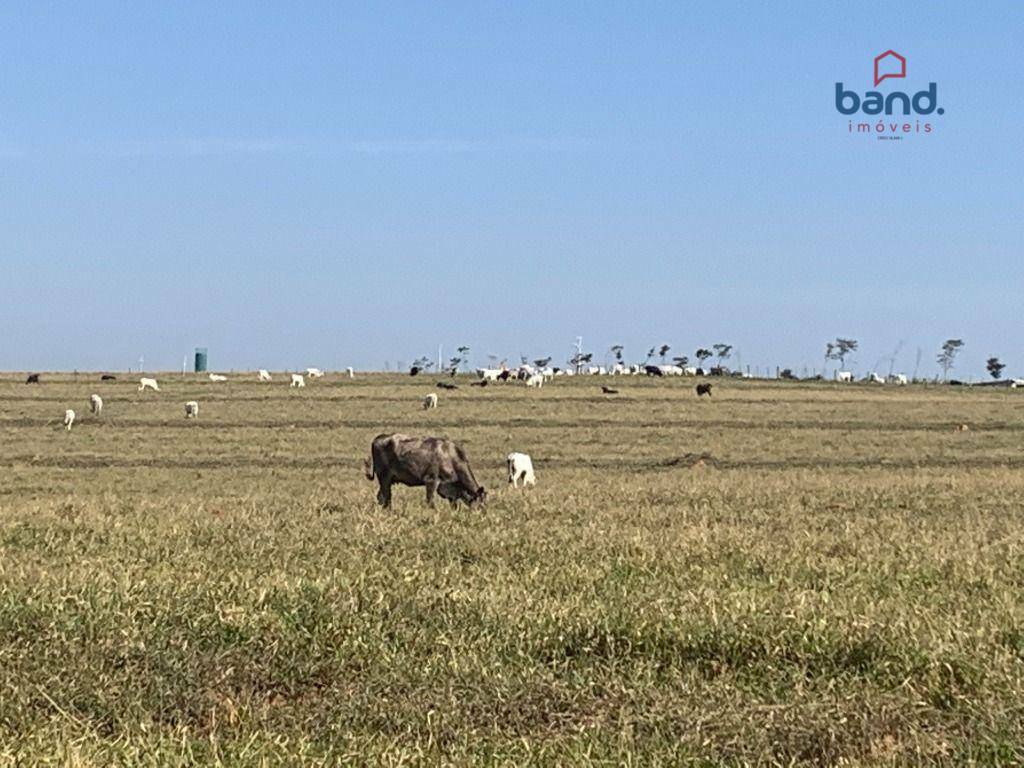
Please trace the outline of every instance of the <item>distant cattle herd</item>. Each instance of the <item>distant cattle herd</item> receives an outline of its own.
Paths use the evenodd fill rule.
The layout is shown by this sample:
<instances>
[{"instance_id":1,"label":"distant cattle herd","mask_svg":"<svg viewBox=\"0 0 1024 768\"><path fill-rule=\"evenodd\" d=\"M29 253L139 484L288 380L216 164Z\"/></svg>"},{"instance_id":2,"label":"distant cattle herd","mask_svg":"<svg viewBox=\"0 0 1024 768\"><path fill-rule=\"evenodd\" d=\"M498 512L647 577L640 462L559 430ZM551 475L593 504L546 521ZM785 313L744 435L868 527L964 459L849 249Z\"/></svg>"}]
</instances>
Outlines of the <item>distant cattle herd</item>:
<instances>
[{"instance_id":1,"label":"distant cattle herd","mask_svg":"<svg viewBox=\"0 0 1024 768\"><path fill-rule=\"evenodd\" d=\"M382 507L390 507L392 484L426 487L426 501L433 506L435 496L441 496L454 506L461 502L471 506L482 502L486 496L485 489L477 482L461 445L445 438L433 437L416 437L401 434L381 435L372 441L370 456L364 464L367 479L379 481L377 500ZM590 375L701 376L705 371L672 365L616 366L609 371L599 366L577 372L523 365L518 370L482 368L476 370L477 380L472 384L481 387L500 382L523 382L526 387L539 389L548 381L560 376ZM536 478L531 457L527 453L513 452L506 456L508 485L513 488L536 485ZM307 379L318 379L325 375L321 369L311 367L300 373L290 373L289 388L305 388ZM104 403L100 394L92 394L89 399L90 413L96 417L103 415ZM156 378L140 377L138 391L161 392ZM190 400L184 404L185 419L197 419L201 410L198 400ZM439 398L436 393L428 393L421 400L423 410L438 409ZM712 395L712 382L703 381L693 388L698 398ZM76 421L76 411L68 409L64 412L63 427L69 433ZM265 368L257 372L258 382L270 382L274 379ZM458 389L458 384L438 380L436 387L449 391ZM216 383L229 381L226 375L210 373L207 379ZM836 374L836 381L853 381L852 373L841 371ZM601 384L602 395L618 395L620 390ZM29 384L41 384L40 373L31 373L25 381ZM871 373L864 381L886 384L886 379ZM908 382L902 374L889 378L892 383L904 385ZM104 374L100 377L103 382L116 381L116 375ZM355 378L354 369L346 368L347 378ZM966 425L960 425L957 431L966 431Z\"/></svg>"}]
</instances>

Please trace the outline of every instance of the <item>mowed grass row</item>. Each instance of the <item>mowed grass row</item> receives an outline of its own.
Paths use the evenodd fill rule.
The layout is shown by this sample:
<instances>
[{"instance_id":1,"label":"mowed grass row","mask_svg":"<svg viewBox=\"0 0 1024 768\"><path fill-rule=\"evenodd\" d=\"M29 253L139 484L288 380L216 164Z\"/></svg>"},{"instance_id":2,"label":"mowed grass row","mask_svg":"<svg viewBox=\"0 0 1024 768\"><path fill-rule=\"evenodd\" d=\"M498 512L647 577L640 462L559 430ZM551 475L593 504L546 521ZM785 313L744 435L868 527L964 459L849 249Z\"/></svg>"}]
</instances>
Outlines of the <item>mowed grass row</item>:
<instances>
[{"instance_id":1,"label":"mowed grass row","mask_svg":"<svg viewBox=\"0 0 1024 768\"><path fill-rule=\"evenodd\" d=\"M696 401L689 380L618 379L619 398L603 399L594 380L558 381L537 393L515 386L443 392L437 412L418 407L433 382L381 376L313 382L300 393L275 384L162 380L163 393L136 393L130 381L107 385L57 376L35 389L10 377L0 388L0 759L56 764L333 763L654 764L1018 763L1024 759L1024 485L1019 464L1024 398L1008 391L717 382L713 401ZM478 478L493 491L483 510L426 508L421 489L396 488L396 510L381 513L360 466L375 433L445 433L465 443ZM534 456L540 485L524 493L503 489L503 456L520 449ZM99 423L85 414L69 435L55 421L68 405L83 413L91 390L108 403ZM693 468L680 458L709 452L720 464ZM181 404L201 401L200 421L186 424Z\"/></svg>"}]
</instances>

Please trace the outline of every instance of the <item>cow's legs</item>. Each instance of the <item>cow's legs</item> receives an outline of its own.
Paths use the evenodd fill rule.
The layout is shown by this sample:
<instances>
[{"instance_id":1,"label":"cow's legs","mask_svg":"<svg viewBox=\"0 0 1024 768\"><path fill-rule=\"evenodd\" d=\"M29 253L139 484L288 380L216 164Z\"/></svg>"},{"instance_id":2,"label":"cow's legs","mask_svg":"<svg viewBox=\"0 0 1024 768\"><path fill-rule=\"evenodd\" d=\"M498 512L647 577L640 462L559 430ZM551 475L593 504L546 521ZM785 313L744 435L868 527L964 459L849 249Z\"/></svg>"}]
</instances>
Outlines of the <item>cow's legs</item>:
<instances>
[{"instance_id":1,"label":"cow's legs","mask_svg":"<svg viewBox=\"0 0 1024 768\"><path fill-rule=\"evenodd\" d=\"M436 478L426 478L425 481L426 497L426 501L429 506L434 507L434 496L440 484L439 480Z\"/></svg>"},{"instance_id":2,"label":"cow's legs","mask_svg":"<svg viewBox=\"0 0 1024 768\"><path fill-rule=\"evenodd\" d=\"M390 478L379 477L379 491L377 497L378 503L384 508L389 508L391 505L391 482Z\"/></svg>"}]
</instances>

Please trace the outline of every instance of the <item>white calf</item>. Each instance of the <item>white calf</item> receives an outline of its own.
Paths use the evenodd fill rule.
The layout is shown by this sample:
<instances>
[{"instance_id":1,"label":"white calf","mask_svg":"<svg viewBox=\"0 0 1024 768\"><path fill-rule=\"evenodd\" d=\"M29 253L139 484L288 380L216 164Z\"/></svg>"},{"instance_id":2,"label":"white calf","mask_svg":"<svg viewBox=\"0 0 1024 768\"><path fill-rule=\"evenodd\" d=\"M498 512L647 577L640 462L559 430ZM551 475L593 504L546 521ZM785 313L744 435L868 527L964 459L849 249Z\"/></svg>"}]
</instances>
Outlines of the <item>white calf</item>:
<instances>
[{"instance_id":1,"label":"white calf","mask_svg":"<svg viewBox=\"0 0 1024 768\"><path fill-rule=\"evenodd\" d=\"M545 378L542 374L536 373L526 378L525 382L527 387L533 387L540 388L544 385Z\"/></svg>"},{"instance_id":2,"label":"white calf","mask_svg":"<svg viewBox=\"0 0 1024 768\"><path fill-rule=\"evenodd\" d=\"M531 457L524 453L513 452L507 455L508 477L508 483L514 487L518 487L518 483L521 479L524 486L529 485L534 486L536 483Z\"/></svg>"},{"instance_id":3,"label":"white calf","mask_svg":"<svg viewBox=\"0 0 1024 768\"><path fill-rule=\"evenodd\" d=\"M290 387L296 387L300 388L305 386L305 382L304 377L300 374L291 374L291 380Z\"/></svg>"},{"instance_id":4,"label":"white calf","mask_svg":"<svg viewBox=\"0 0 1024 768\"><path fill-rule=\"evenodd\" d=\"M853 373L850 371L837 371L835 375L836 381L841 382L853 382Z\"/></svg>"},{"instance_id":5,"label":"white calf","mask_svg":"<svg viewBox=\"0 0 1024 768\"><path fill-rule=\"evenodd\" d=\"M76 417L75 411L68 408L65 412L64 423L66 430L69 431L71 430Z\"/></svg>"},{"instance_id":6,"label":"white calf","mask_svg":"<svg viewBox=\"0 0 1024 768\"><path fill-rule=\"evenodd\" d=\"M260 369L258 372L258 377L259 381L266 382L271 381L272 377L268 371L264 369Z\"/></svg>"},{"instance_id":7,"label":"white calf","mask_svg":"<svg viewBox=\"0 0 1024 768\"><path fill-rule=\"evenodd\" d=\"M438 402L438 396L434 393L429 393L423 400L423 407L425 410L428 409L437 408Z\"/></svg>"},{"instance_id":8,"label":"white calf","mask_svg":"<svg viewBox=\"0 0 1024 768\"><path fill-rule=\"evenodd\" d=\"M155 391L160 391L158 384L156 380L152 378L146 378L144 377L140 379L140 385L138 389L140 392L146 389L151 389Z\"/></svg>"},{"instance_id":9,"label":"white calf","mask_svg":"<svg viewBox=\"0 0 1024 768\"><path fill-rule=\"evenodd\" d=\"M90 409L93 414L99 416L101 413L103 406L102 398L96 394L92 394L90 397Z\"/></svg>"},{"instance_id":10,"label":"white calf","mask_svg":"<svg viewBox=\"0 0 1024 768\"><path fill-rule=\"evenodd\" d=\"M318 378L324 376L324 373L320 368L307 368L305 372L308 377L313 378Z\"/></svg>"},{"instance_id":11,"label":"white calf","mask_svg":"<svg viewBox=\"0 0 1024 768\"><path fill-rule=\"evenodd\" d=\"M185 414L186 418L193 418L198 417L199 409L199 405L197 401L189 401L185 403Z\"/></svg>"},{"instance_id":12,"label":"white calf","mask_svg":"<svg viewBox=\"0 0 1024 768\"><path fill-rule=\"evenodd\" d=\"M210 381L215 382L220 382L227 381L227 377L223 375L211 373L210 372L209 377Z\"/></svg>"}]
</instances>

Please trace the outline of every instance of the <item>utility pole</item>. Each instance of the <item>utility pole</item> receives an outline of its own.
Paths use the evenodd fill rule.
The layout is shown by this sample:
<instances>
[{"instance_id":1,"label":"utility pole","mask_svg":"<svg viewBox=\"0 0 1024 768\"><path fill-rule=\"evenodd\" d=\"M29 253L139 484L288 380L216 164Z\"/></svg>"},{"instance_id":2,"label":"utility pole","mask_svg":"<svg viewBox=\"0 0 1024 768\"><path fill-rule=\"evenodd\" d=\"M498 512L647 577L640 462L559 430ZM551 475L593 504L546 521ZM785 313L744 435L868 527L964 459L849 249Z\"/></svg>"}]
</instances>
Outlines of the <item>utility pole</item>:
<instances>
[{"instance_id":1,"label":"utility pole","mask_svg":"<svg viewBox=\"0 0 1024 768\"><path fill-rule=\"evenodd\" d=\"M577 336L575 346L576 353L574 357L575 363L575 373L580 375L582 368L582 364L581 360L582 354L582 336Z\"/></svg>"}]
</instances>

